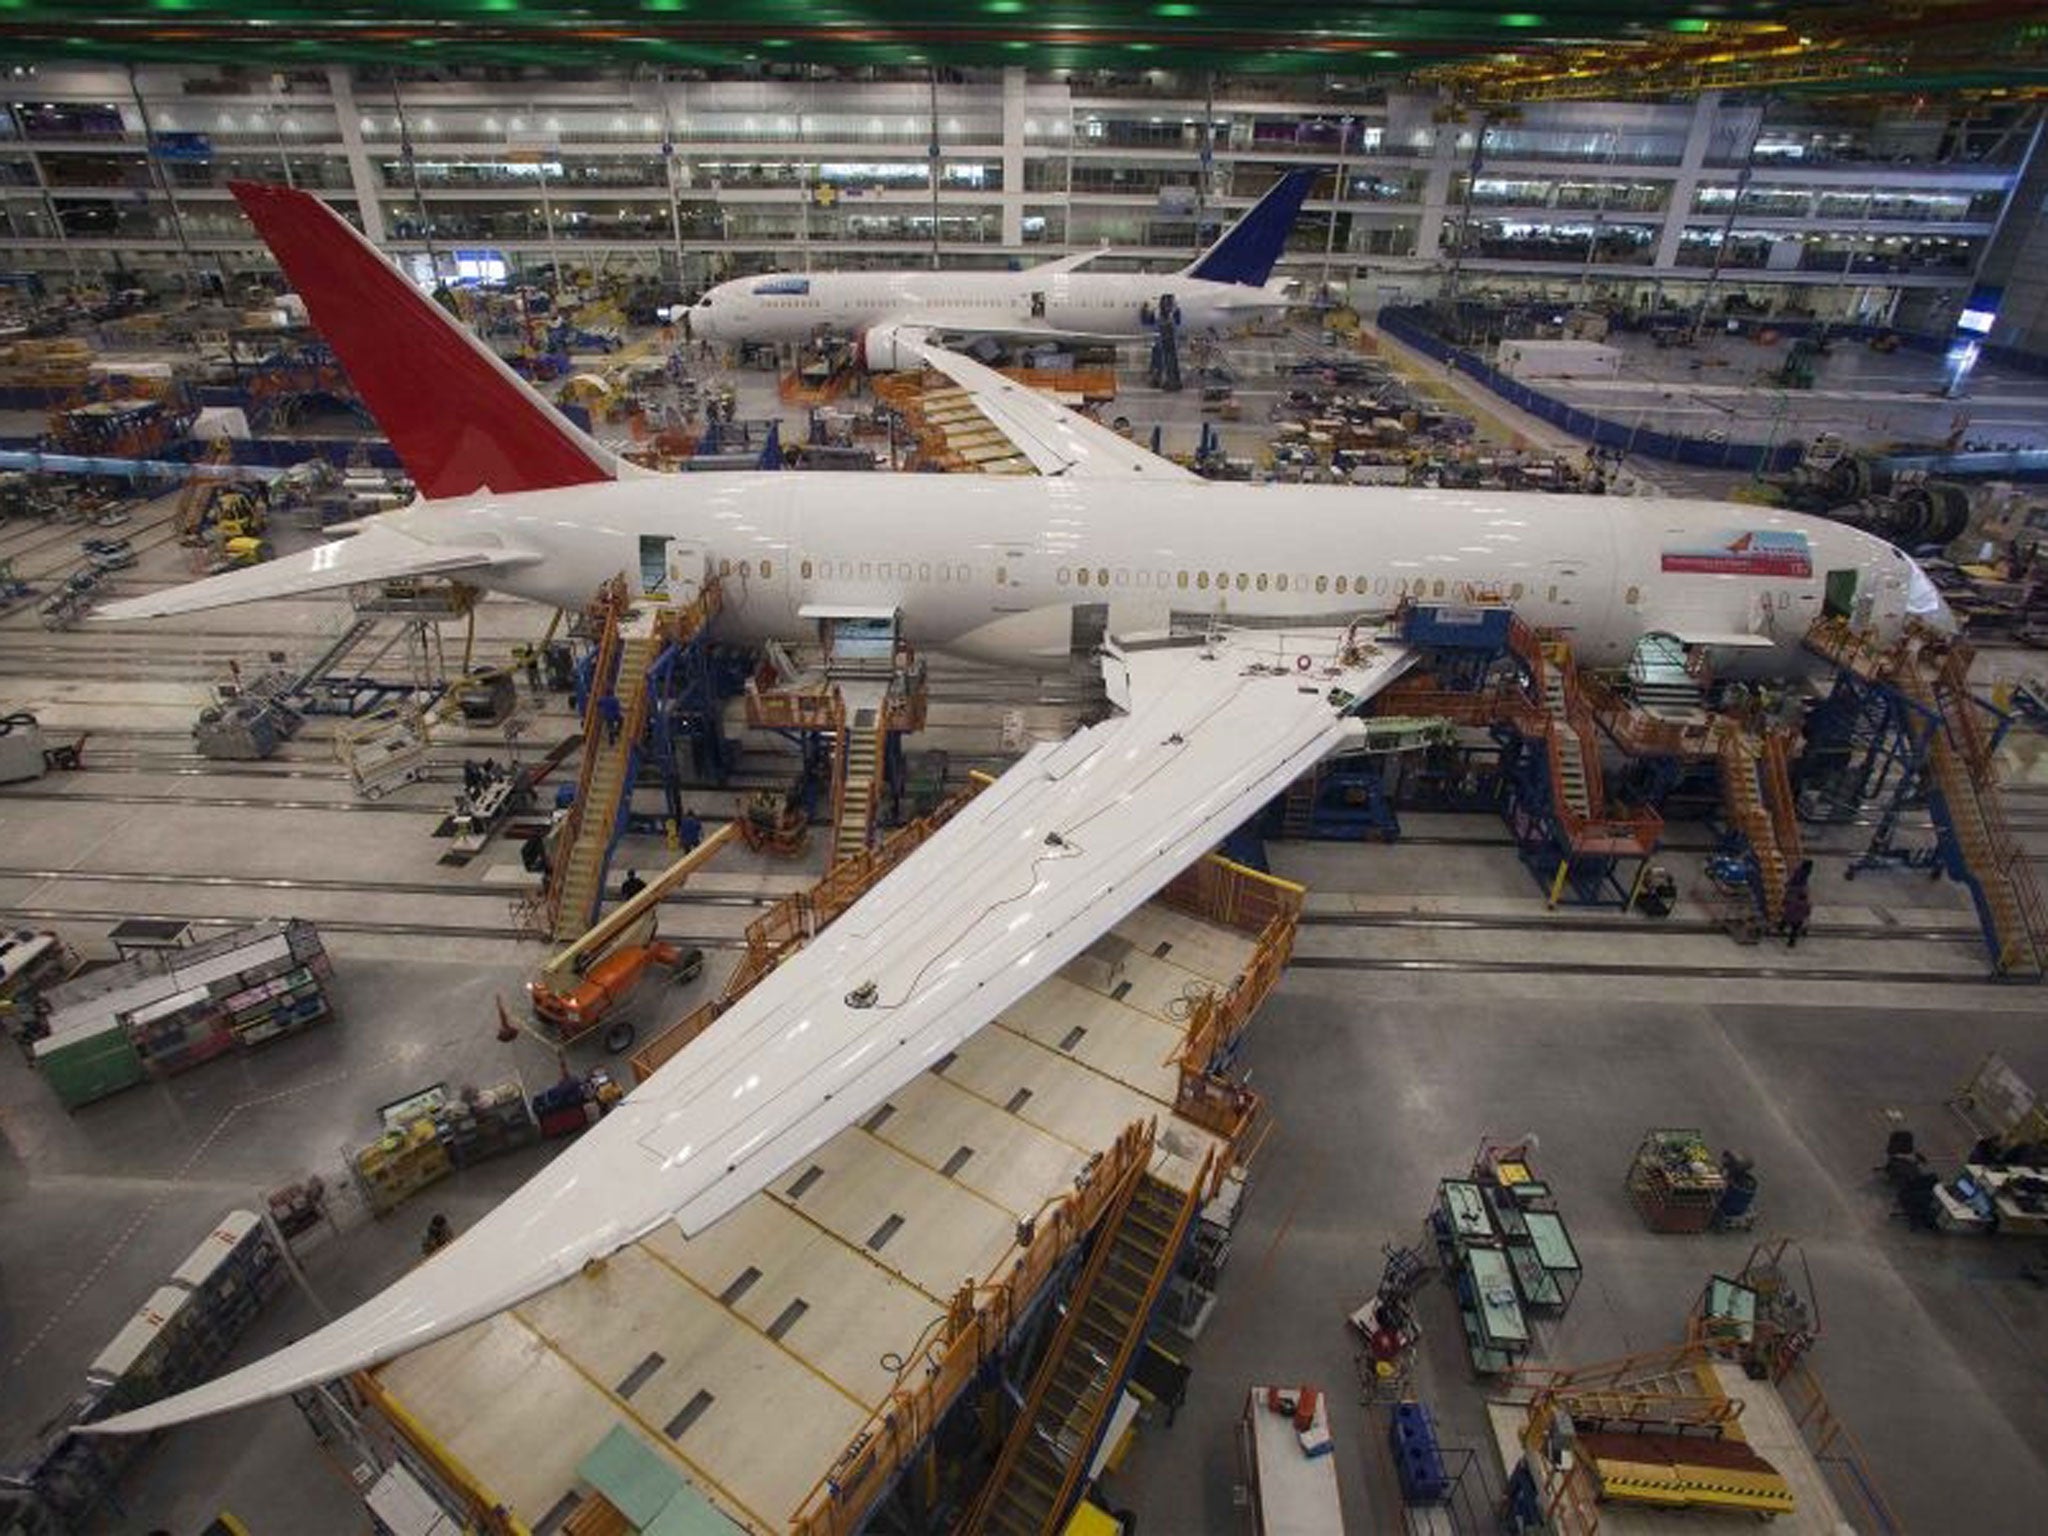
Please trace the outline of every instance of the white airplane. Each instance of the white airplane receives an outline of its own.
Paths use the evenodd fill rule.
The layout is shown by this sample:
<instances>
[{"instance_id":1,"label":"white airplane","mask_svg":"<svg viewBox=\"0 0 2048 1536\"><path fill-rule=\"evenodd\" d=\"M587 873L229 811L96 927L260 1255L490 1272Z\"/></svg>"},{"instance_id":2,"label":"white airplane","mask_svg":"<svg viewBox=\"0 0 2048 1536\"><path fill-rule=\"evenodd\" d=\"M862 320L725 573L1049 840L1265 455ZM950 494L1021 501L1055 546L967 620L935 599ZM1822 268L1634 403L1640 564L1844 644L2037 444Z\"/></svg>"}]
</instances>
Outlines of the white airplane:
<instances>
[{"instance_id":1,"label":"white airplane","mask_svg":"<svg viewBox=\"0 0 2048 1536\"><path fill-rule=\"evenodd\" d=\"M622 569L639 594L671 600L713 575L729 594L717 624L735 638L795 637L823 625L894 620L924 646L1013 662L1069 652L1079 614L1108 622L1103 668L1119 716L1033 749L857 903L468 1233L370 1302L263 1360L90 1429L141 1432L289 1393L418 1347L511 1306L670 1221L698 1233L878 1104L1067 962L1308 768L1359 735L1358 711L1414 659L1380 624L1403 596L1446 601L1497 592L1534 626L1563 630L1590 663L1619 665L1648 633L1794 666L1799 638L1825 605L1884 637L1946 617L1937 592L1909 558L1868 534L1793 514L1716 502L1206 483L965 358L919 342L926 364L952 376L1040 468L1037 478L745 472L665 477L631 471L573 428L314 196L282 188L237 186L239 196L402 455L424 499L354 525L353 538L104 609L97 617L132 620L409 576L447 575L552 605L576 605Z\"/></svg>"},{"instance_id":2,"label":"white airplane","mask_svg":"<svg viewBox=\"0 0 2048 1536\"><path fill-rule=\"evenodd\" d=\"M1014 272L892 271L766 275L735 279L714 287L685 312L687 335L726 342L798 343L821 333L860 337L863 362L872 370L924 367L914 346L897 349L897 336L953 342L983 337L1102 342L1143 339L1155 330L1163 299L1170 298L1183 332L1226 335L1289 304L1285 283L1271 282L1272 272L1317 172L1298 169L1287 174L1192 264L1171 274L1085 272L1084 268L1105 252L1081 252Z\"/></svg>"}]
</instances>

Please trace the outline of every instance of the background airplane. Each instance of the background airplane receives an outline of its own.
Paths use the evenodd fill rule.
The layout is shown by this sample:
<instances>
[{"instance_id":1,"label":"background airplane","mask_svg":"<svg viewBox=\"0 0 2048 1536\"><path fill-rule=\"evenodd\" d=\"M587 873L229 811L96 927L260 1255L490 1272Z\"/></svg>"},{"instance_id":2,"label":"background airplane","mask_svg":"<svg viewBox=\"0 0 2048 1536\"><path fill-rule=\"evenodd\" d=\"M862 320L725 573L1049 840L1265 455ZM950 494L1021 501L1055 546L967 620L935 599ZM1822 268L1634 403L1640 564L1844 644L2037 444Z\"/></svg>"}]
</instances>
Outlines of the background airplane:
<instances>
[{"instance_id":1,"label":"background airplane","mask_svg":"<svg viewBox=\"0 0 2048 1536\"><path fill-rule=\"evenodd\" d=\"M1170 298L1184 332L1223 335L1288 305L1286 285L1270 278L1317 172L1305 169L1289 172L1195 261L1173 273L1100 273L1084 270L1107 252L1082 252L1014 272L889 271L764 275L731 280L708 291L685 315L690 336L726 342L797 343L822 332L863 338L863 362L875 369L922 366L910 353L898 360L890 343L902 327L953 342L983 337L1047 340L1112 341L1144 338L1155 328L1162 301Z\"/></svg>"},{"instance_id":2,"label":"background airplane","mask_svg":"<svg viewBox=\"0 0 2048 1536\"><path fill-rule=\"evenodd\" d=\"M1079 611L1107 618L1102 671L1118 716L1031 751L525 1185L448 1247L369 1302L260 1362L86 1429L137 1433L278 1396L422 1346L535 1294L669 1222L698 1233L883 1101L1064 965L1311 766L1360 739L1359 712L1417 659L1380 621L1402 598L1498 590L1532 624L1569 631L1580 654L1615 663L1651 631L1788 658L1825 602L1888 639L1913 615L1940 619L1940 599L1912 561L1874 537L1811 518L1713 502L1207 484L968 359L906 334L900 343L953 378L1042 471L1033 478L746 473L661 477L632 472L573 429L313 195L247 185L235 189L427 495L417 505L362 521L347 541L107 608L102 618L148 617L410 575L445 574L550 603L577 604L621 569L648 595L716 575L730 595L718 622L734 637L794 636L837 613L897 612L912 638L985 656L1068 649Z\"/></svg>"}]
</instances>

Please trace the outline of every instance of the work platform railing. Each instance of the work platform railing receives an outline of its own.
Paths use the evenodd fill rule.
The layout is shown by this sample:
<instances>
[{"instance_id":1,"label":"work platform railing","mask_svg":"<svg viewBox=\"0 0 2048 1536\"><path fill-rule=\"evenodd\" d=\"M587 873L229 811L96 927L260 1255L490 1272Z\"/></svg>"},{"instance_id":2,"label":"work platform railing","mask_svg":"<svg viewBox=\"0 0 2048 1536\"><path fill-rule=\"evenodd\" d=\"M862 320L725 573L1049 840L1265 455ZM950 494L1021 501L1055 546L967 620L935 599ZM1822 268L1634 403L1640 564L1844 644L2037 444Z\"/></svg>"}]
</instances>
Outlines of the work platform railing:
<instances>
[{"instance_id":1,"label":"work platform railing","mask_svg":"<svg viewBox=\"0 0 2048 1536\"><path fill-rule=\"evenodd\" d=\"M1516 619L1509 626L1509 647L1530 672L1530 691L1545 720L1542 736L1549 772L1551 811L1570 857L1647 857L1656 847L1662 832L1662 818L1648 808L1618 813L1605 809L1604 782L1599 769L1598 735L1590 709L1581 694L1578 674L1568 642L1559 637L1543 635ZM1582 777L1586 808L1582 811L1568 802L1568 754L1575 755ZM1558 686L1551 689L1553 674Z\"/></svg>"},{"instance_id":2,"label":"work platform railing","mask_svg":"<svg viewBox=\"0 0 2048 1536\"><path fill-rule=\"evenodd\" d=\"M880 845L832 867L812 888L786 896L746 927L744 952L718 997L698 1008L652 1040L629 1059L636 1083L645 1081L789 955L808 942L934 834L977 794L987 780L975 780L928 815L898 829Z\"/></svg>"},{"instance_id":3,"label":"work platform railing","mask_svg":"<svg viewBox=\"0 0 2048 1536\"><path fill-rule=\"evenodd\" d=\"M2048 910L2025 851L2013 835L2003 810L1991 737L1986 734L1967 680L1973 652L1964 642L1910 621L1902 638L1888 644L1838 618L1824 618L1807 631L1806 647L1863 682L1892 690L1934 724L1925 734L1917 769L1924 773L1927 808L1954 851L1948 871L1970 890L1995 970L2002 976L2037 978L2048 972Z\"/></svg>"},{"instance_id":4,"label":"work platform railing","mask_svg":"<svg viewBox=\"0 0 2048 1536\"><path fill-rule=\"evenodd\" d=\"M790 1517L791 1536L843 1536L861 1528L869 1511L932 1433L953 1403L1008 1349L1015 1328L1058 1267L1151 1164L1157 1126L1150 1120L1133 1123L1079 1175L1072 1190L1040 1211L1018 1234L1023 1238L981 1283L964 1287L935 1334L909 1354L893 1388Z\"/></svg>"}]
</instances>

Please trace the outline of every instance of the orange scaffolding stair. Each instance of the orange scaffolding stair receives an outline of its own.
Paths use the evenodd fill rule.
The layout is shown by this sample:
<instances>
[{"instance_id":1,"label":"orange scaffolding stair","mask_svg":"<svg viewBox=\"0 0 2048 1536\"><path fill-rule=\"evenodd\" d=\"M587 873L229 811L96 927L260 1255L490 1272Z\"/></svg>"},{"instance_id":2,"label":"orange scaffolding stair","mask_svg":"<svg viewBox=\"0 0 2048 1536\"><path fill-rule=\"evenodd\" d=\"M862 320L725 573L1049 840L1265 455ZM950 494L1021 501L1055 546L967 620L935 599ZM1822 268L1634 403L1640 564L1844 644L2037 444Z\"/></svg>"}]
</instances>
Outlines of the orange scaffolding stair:
<instances>
[{"instance_id":1,"label":"orange scaffolding stair","mask_svg":"<svg viewBox=\"0 0 2048 1536\"><path fill-rule=\"evenodd\" d=\"M1790 877L1802 854L1782 735L1772 732L1760 740L1733 720L1723 718L1716 726L1716 751L1723 811L1730 825L1745 840L1758 866L1763 913L1767 926L1774 927L1781 921Z\"/></svg>"}]
</instances>

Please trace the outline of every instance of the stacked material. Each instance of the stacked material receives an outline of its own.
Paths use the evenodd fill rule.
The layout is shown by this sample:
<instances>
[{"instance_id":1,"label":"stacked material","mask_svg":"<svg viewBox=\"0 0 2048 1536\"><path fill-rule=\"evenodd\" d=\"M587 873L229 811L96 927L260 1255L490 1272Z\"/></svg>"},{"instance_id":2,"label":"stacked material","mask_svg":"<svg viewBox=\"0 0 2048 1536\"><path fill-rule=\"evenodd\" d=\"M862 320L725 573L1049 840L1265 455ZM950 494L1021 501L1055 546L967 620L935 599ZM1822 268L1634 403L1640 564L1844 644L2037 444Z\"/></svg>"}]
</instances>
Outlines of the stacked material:
<instances>
[{"instance_id":1,"label":"stacked material","mask_svg":"<svg viewBox=\"0 0 2048 1536\"><path fill-rule=\"evenodd\" d=\"M1663 1233L1695 1233L1707 1230L1726 1195L1726 1181L1718 1160L1698 1130L1670 1129L1647 1131L1636 1152L1626 1183L1630 1198L1648 1229Z\"/></svg>"}]
</instances>

